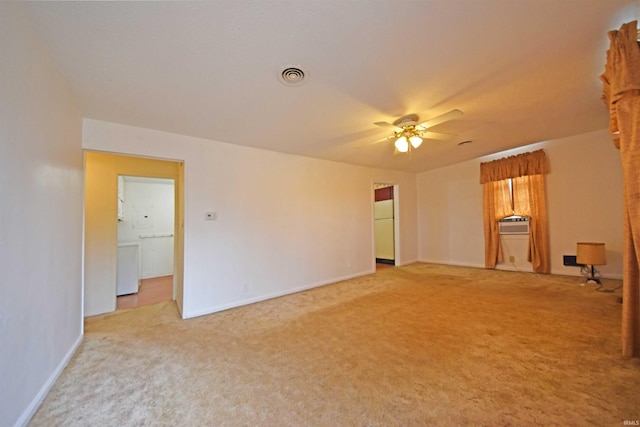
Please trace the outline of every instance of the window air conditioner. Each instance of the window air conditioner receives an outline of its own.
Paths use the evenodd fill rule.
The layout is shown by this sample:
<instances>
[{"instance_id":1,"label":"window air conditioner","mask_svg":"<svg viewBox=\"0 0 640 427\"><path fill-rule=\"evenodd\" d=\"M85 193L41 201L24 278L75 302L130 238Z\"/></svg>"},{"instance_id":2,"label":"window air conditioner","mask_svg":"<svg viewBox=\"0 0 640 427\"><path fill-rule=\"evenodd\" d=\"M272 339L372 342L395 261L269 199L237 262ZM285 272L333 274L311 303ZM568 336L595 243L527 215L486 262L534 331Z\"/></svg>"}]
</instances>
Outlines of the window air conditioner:
<instances>
[{"instance_id":1,"label":"window air conditioner","mask_svg":"<svg viewBox=\"0 0 640 427\"><path fill-rule=\"evenodd\" d=\"M510 218L505 218L499 221L499 235L529 235L529 217L508 217Z\"/></svg>"}]
</instances>

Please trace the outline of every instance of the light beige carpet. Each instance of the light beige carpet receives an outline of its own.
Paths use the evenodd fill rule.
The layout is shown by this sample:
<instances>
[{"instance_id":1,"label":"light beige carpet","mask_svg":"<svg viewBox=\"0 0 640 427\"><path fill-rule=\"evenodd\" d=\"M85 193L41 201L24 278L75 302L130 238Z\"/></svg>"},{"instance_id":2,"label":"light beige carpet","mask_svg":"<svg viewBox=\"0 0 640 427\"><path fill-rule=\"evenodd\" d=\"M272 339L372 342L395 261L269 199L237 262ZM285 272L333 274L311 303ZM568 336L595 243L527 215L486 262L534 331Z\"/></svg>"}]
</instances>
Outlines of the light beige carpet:
<instances>
[{"instance_id":1,"label":"light beige carpet","mask_svg":"<svg viewBox=\"0 0 640 427\"><path fill-rule=\"evenodd\" d=\"M620 328L621 306L616 300L618 294L597 293L592 286L579 287L580 278L528 274L423 264L415 264L285 297L185 321L180 320L172 302L117 313L87 320L85 340L34 418L31 426L443 426L466 425L622 426L625 420L640 420L640 360L621 358ZM616 281L604 281L608 288L621 285Z\"/></svg>"}]
</instances>

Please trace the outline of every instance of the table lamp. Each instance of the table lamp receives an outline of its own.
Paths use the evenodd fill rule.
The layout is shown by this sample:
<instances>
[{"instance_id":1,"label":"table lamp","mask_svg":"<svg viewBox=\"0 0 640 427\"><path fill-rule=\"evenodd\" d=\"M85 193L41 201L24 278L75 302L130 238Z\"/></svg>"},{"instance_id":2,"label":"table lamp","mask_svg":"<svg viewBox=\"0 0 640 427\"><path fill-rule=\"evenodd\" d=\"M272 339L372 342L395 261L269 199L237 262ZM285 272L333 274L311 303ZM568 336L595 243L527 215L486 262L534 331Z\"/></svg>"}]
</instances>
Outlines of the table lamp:
<instances>
[{"instance_id":1,"label":"table lamp","mask_svg":"<svg viewBox=\"0 0 640 427\"><path fill-rule=\"evenodd\" d=\"M593 281L600 284L600 280L595 276L596 272L595 265L606 265L606 258L605 243L579 242L577 245L577 253L576 262L590 267L588 281Z\"/></svg>"}]
</instances>

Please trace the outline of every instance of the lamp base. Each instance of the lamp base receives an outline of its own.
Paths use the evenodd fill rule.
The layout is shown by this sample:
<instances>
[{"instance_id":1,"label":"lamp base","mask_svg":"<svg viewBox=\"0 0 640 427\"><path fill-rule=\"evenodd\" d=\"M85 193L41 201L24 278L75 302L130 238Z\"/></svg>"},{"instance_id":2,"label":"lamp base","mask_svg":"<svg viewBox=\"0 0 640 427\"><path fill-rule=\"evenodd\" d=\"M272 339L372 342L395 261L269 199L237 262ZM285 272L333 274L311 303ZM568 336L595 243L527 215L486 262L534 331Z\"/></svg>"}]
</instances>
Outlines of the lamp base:
<instances>
[{"instance_id":1,"label":"lamp base","mask_svg":"<svg viewBox=\"0 0 640 427\"><path fill-rule=\"evenodd\" d=\"M596 275L597 270L596 270L594 265L590 265L588 271L588 275L587 280L586 278L587 283L594 283L600 285L601 285L601 281L600 280ZM598 274L599 276L599 271Z\"/></svg>"}]
</instances>

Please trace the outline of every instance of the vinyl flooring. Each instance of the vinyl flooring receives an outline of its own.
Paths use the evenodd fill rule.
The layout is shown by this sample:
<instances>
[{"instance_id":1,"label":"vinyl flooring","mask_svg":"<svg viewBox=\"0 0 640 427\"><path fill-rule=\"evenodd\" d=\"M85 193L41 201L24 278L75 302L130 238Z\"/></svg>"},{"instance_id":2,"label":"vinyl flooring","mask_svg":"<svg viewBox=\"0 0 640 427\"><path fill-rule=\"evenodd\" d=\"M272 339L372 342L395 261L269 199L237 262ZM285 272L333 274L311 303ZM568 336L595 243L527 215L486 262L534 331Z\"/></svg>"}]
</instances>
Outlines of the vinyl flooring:
<instances>
[{"instance_id":1,"label":"vinyl flooring","mask_svg":"<svg viewBox=\"0 0 640 427\"><path fill-rule=\"evenodd\" d=\"M116 310L133 308L173 300L173 275L159 277L146 279L142 279L140 285L138 293L136 294L125 295L117 297Z\"/></svg>"}]
</instances>

